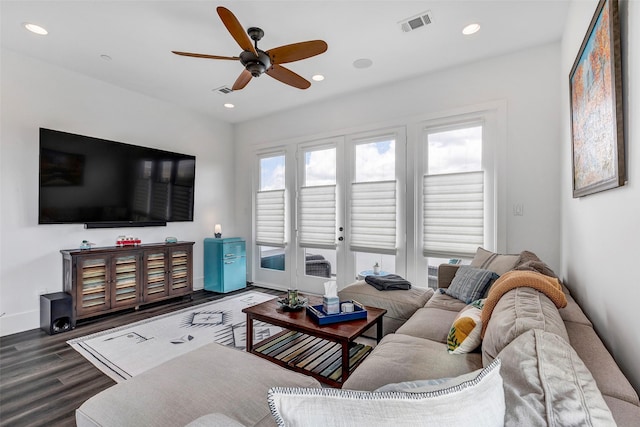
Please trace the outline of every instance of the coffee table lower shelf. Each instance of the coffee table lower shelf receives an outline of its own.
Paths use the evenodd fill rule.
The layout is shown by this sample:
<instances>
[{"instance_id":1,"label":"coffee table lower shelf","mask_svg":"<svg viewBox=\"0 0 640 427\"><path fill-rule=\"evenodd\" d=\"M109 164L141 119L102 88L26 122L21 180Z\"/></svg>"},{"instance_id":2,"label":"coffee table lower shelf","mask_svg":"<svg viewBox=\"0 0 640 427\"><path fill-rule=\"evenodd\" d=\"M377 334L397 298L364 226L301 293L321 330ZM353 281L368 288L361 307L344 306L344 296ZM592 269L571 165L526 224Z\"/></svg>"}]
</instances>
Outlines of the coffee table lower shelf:
<instances>
[{"instance_id":1,"label":"coffee table lower shelf","mask_svg":"<svg viewBox=\"0 0 640 427\"><path fill-rule=\"evenodd\" d=\"M334 387L342 388L342 343L326 340L321 338L295 331L285 330L253 346L252 353L292 370L312 376L319 381ZM371 346L353 342L349 342L349 374L353 371L365 358L372 350Z\"/></svg>"}]
</instances>

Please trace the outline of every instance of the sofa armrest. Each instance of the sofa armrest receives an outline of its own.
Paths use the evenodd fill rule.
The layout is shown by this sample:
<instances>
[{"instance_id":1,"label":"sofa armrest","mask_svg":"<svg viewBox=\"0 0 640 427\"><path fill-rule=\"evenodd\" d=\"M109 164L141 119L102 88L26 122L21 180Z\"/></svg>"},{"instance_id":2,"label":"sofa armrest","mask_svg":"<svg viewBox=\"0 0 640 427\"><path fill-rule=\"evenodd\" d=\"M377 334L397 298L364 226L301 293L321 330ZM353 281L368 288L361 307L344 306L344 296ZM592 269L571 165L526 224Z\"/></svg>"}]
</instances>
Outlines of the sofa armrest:
<instances>
[{"instance_id":1,"label":"sofa armrest","mask_svg":"<svg viewBox=\"0 0 640 427\"><path fill-rule=\"evenodd\" d=\"M438 268L438 288L448 288L452 281L460 265L450 264L440 264Z\"/></svg>"}]
</instances>

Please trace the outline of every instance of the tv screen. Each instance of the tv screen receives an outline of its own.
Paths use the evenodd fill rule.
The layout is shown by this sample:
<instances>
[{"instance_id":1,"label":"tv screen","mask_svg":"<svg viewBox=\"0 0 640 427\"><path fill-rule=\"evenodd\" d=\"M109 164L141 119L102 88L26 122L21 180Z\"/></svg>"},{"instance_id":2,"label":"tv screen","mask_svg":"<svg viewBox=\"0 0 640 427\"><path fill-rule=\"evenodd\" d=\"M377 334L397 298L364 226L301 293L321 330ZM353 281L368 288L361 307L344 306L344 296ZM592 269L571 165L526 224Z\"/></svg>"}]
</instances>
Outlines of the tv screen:
<instances>
[{"instance_id":1,"label":"tv screen","mask_svg":"<svg viewBox=\"0 0 640 427\"><path fill-rule=\"evenodd\" d=\"M193 221L195 162L194 156L138 146L41 128L40 137L39 224L84 223L89 227L106 227L160 225L175 221Z\"/></svg>"}]
</instances>

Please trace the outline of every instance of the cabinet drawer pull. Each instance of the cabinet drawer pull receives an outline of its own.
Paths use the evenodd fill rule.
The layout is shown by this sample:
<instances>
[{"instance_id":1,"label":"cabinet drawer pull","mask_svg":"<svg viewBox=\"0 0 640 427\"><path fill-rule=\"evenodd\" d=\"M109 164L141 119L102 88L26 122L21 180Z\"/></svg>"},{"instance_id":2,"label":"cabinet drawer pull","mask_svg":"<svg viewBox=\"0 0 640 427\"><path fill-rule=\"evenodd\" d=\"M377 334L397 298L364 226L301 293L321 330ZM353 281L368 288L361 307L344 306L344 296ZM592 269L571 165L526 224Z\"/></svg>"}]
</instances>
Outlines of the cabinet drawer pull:
<instances>
[{"instance_id":1,"label":"cabinet drawer pull","mask_svg":"<svg viewBox=\"0 0 640 427\"><path fill-rule=\"evenodd\" d=\"M224 264L231 264L235 263L235 261L225 261Z\"/></svg>"},{"instance_id":2,"label":"cabinet drawer pull","mask_svg":"<svg viewBox=\"0 0 640 427\"><path fill-rule=\"evenodd\" d=\"M228 257L232 257L237 256L233 253L230 253L223 255L228 258Z\"/></svg>"}]
</instances>

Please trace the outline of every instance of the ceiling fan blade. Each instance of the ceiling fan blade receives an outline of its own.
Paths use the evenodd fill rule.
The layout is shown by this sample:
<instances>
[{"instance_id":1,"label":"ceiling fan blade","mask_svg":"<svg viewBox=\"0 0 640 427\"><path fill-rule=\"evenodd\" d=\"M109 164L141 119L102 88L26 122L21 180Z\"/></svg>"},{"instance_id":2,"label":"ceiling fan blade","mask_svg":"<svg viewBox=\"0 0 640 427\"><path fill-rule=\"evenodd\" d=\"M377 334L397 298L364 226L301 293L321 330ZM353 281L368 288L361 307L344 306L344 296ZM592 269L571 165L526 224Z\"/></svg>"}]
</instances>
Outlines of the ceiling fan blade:
<instances>
[{"instance_id":1,"label":"ceiling fan blade","mask_svg":"<svg viewBox=\"0 0 640 427\"><path fill-rule=\"evenodd\" d=\"M311 83L302 77L290 70L277 64L273 64L273 66L265 72L273 78L291 86L301 89L306 89L311 86Z\"/></svg>"},{"instance_id":2,"label":"ceiling fan blade","mask_svg":"<svg viewBox=\"0 0 640 427\"><path fill-rule=\"evenodd\" d=\"M271 59L272 63L280 64L292 62L312 57L324 53L328 47L327 43L321 40L315 40L309 41L286 45L271 49L267 53Z\"/></svg>"},{"instance_id":3,"label":"ceiling fan blade","mask_svg":"<svg viewBox=\"0 0 640 427\"><path fill-rule=\"evenodd\" d=\"M218 6L217 11L218 15L229 32L243 50L253 52L257 57L258 54L248 35L233 13L229 10L221 6Z\"/></svg>"},{"instance_id":4,"label":"ceiling fan blade","mask_svg":"<svg viewBox=\"0 0 640 427\"><path fill-rule=\"evenodd\" d=\"M243 71L234 83L233 87L232 85L232 90L234 91L243 89L251 80L252 79L252 75L249 71L245 70L243 70Z\"/></svg>"},{"instance_id":5,"label":"ceiling fan blade","mask_svg":"<svg viewBox=\"0 0 640 427\"><path fill-rule=\"evenodd\" d=\"M192 57L211 59L233 60L239 60L239 57L233 57L221 56L204 54L176 51L172 51L174 54L183 56Z\"/></svg>"}]
</instances>

